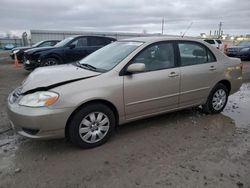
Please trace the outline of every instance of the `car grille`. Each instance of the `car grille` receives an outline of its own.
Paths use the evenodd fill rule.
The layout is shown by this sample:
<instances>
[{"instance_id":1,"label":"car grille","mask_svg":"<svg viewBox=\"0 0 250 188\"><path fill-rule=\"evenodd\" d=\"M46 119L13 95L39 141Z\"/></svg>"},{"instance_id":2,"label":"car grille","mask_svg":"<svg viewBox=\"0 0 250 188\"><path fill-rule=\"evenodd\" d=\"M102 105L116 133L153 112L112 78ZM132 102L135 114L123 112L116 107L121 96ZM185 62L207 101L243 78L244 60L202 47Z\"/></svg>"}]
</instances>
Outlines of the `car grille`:
<instances>
[{"instance_id":1,"label":"car grille","mask_svg":"<svg viewBox=\"0 0 250 188\"><path fill-rule=\"evenodd\" d=\"M19 87L17 88L16 88L10 97L10 99L9 99L11 103L15 103L19 97L20 97L22 93L21 94L22 88L23 87Z\"/></svg>"}]
</instances>

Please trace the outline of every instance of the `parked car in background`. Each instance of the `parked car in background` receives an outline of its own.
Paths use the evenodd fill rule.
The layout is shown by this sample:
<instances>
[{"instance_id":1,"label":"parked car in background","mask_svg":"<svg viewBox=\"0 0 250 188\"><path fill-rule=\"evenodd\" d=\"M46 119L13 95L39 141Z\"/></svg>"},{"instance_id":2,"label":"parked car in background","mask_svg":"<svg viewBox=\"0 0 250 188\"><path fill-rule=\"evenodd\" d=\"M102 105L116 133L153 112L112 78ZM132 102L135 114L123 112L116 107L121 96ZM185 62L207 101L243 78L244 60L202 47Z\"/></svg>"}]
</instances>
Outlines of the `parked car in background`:
<instances>
[{"instance_id":1,"label":"parked car in background","mask_svg":"<svg viewBox=\"0 0 250 188\"><path fill-rule=\"evenodd\" d=\"M204 39L204 41L210 44L218 49L222 51L224 51L224 46L223 42L219 39Z\"/></svg>"},{"instance_id":2,"label":"parked car in background","mask_svg":"<svg viewBox=\"0 0 250 188\"><path fill-rule=\"evenodd\" d=\"M243 41L238 44L238 45L230 47L227 48L226 52L229 57L237 57L242 59L243 60L250 60L250 41Z\"/></svg>"},{"instance_id":3,"label":"parked car in background","mask_svg":"<svg viewBox=\"0 0 250 188\"><path fill-rule=\"evenodd\" d=\"M24 64L24 68L27 70L32 70L38 67L69 63L81 60L83 58L102 47L114 41L116 41L116 39L108 37L94 36L77 36L73 37L70 37L63 40L57 44L53 47L44 47L32 49L25 51L24 57L25 61Z\"/></svg>"},{"instance_id":4,"label":"parked car in background","mask_svg":"<svg viewBox=\"0 0 250 188\"><path fill-rule=\"evenodd\" d=\"M4 46L4 50L11 50L16 47L12 44L7 44Z\"/></svg>"},{"instance_id":5,"label":"parked car in background","mask_svg":"<svg viewBox=\"0 0 250 188\"><path fill-rule=\"evenodd\" d=\"M186 38L147 37L122 40L113 43L102 48L76 63L64 65L38 68L30 74L23 84L10 94L8 100L8 112L12 126L20 134L27 137L37 139L67 137L72 143L85 148L99 146L108 140L116 125L168 112L201 105L204 112L212 114L220 113L227 104L228 96L238 90L242 83L242 68L240 58L230 58L203 41Z\"/></svg>"},{"instance_id":6,"label":"parked car in background","mask_svg":"<svg viewBox=\"0 0 250 188\"><path fill-rule=\"evenodd\" d=\"M21 64L23 61L23 59L24 51L30 49L40 47L44 47L53 46L57 44L57 43L61 41L59 40L44 40L46 41L41 41L31 46L17 47L12 49L10 53L11 58L14 59L14 55L16 54L18 60Z\"/></svg>"}]
</instances>

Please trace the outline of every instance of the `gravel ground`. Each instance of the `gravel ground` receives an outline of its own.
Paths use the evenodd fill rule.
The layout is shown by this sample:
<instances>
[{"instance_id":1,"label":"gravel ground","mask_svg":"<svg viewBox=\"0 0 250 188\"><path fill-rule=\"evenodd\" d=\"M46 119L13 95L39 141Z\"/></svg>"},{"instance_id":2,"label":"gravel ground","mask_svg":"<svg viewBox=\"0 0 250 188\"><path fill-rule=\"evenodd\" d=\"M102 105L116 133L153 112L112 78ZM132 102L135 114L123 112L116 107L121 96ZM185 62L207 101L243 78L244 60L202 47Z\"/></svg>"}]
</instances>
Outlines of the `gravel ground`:
<instances>
[{"instance_id":1,"label":"gravel ground","mask_svg":"<svg viewBox=\"0 0 250 188\"><path fill-rule=\"evenodd\" d=\"M21 68L15 68L8 58L6 53L1 53L0 58L0 175L0 187L23 187L27 188L42 187L64 188L91 187L165 187L229 187L250 188L250 118L249 114L250 108L250 62L245 62L244 73L245 82L242 86L240 91L231 96L223 113L215 115L205 115L198 109L189 109L135 122L119 127L113 137L104 145L95 149L83 150L75 147L63 140L37 141L26 139L13 133L10 129L6 112L6 99L10 91L21 83L21 82L29 73Z\"/></svg>"}]
</instances>

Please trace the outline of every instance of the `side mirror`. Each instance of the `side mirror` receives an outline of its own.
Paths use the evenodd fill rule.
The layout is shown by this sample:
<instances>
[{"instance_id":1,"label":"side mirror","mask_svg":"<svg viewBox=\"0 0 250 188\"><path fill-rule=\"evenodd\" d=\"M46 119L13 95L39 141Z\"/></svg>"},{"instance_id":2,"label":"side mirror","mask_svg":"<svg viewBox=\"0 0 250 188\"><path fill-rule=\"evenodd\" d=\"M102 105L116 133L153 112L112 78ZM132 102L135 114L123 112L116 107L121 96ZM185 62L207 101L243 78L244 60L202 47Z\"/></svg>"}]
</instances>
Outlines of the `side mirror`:
<instances>
[{"instance_id":1,"label":"side mirror","mask_svg":"<svg viewBox=\"0 0 250 188\"><path fill-rule=\"evenodd\" d=\"M145 64L141 63L135 63L130 65L129 65L127 69L127 72L131 74L136 73L145 72Z\"/></svg>"},{"instance_id":2,"label":"side mirror","mask_svg":"<svg viewBox=\"0 0 250 188\"><path fill-rule=\"evenodd\" d=\"M70 44L68 47L71 49L75 48L77 46L74 44Z\"/></svg>"}]
</instances>

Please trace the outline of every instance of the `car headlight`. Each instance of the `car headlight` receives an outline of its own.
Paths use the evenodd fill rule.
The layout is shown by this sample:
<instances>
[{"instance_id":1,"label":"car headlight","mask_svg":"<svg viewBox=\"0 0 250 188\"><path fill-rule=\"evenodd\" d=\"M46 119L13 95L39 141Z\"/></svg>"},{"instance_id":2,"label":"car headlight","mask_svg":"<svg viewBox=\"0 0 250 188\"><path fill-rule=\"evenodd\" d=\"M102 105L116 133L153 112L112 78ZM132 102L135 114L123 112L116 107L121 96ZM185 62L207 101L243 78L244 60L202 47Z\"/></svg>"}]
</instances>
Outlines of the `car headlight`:
<instances>
[{"instance_id":1,"label":"car headlight","mask_svg":"<svg viewBox=\"0 0 250 188\"><path fill-rule=\"evenodd\" d=\"M19 52L21 50L14 50L13 52L14 54Z\"/></svg>"},{"instance_id":2,"label":"car headlight","mask_svg":"<svg viewBox=\"0 0 250 188\"><path fill-rule=\"evenodd\" d=\"M53 92L47 91L39 91L41 92L37 92L23 96L19 102L19 105L31 107L42 107L49 106L55 103L57 100L59 96L58 94Z\"/></svg>"},{"instance_id":3,"label":"car headlight","mask_svg":"<svg viewBox=\"0 0 250 188\"><path fill-rule=\"evenodd\" d=\"M246 52L250 50L250 48L244 48L240 50L242 52Z\"/></svg>"}]
</instances>

